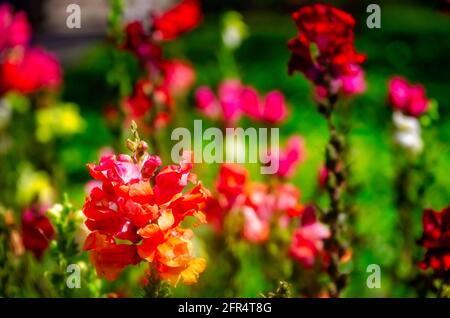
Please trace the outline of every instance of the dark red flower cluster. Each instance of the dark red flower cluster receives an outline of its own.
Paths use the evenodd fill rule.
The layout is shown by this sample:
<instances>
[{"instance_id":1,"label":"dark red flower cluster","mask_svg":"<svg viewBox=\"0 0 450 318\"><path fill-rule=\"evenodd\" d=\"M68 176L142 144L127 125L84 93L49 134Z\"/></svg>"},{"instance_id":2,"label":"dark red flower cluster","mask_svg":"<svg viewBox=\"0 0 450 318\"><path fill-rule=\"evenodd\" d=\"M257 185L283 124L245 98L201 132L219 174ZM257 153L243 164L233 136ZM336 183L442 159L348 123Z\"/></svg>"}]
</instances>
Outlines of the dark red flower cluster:
<instances>
[{"instance_id":1,"label":"dark red flower cluster","mask_svg":"<svg viewBox=\"0 0 450 318\"><path fill-rule=\"evenodd\" d=\"M26 94L32 93L45 88L56 88L61 82L61 69L57 60L43 49L30 47L29 42L31 35L31 29L25 14L21 12L14 14L11 8L8 4L0 4L0 94L10 91L17 91Z\"/></svg>"},{"instance_id":2,"label":"dark red flower cluster","mask_svg":"<svg viewBox=\"0 0 450 318\"><path fill-rule=\"evenodd\" d=\"M48 248L50 240L54 238L55 234L55 231L47 216L45 214L45 209L37 207L30 207L32 208L26 209L22 215L22 239L25 249L30 251L34 254L36 258L40 259L47 248Z\"/></svg>"},{"instance_id":3,"label":"dark red flower cluster","mask_svg":"<svg viewBox=\"0 0 450 318\"><path fill-rule=\"evenodd\" d=\"M86 200L83 211L87 218L86 225L91 232L85 242L84 249L91 251L91 261L95 265L98 275L110 280L115 280L126 266L136 264L143 260L152 264L162 278L175 285L181 280L188 284L196 282L198 276L204 269L206 264L204 259L193 257L192 231L181 228L180 224L187 216L195 216L201 222L206 222L202 211L209 195L207 191L191 172L192 166L190 153L185 153L185 159L178 165L172 165L160 169L161 161L159 157L145 153L139 158L122 155L107 155L102 157L98 165L89 164L88 169L93 178L102 184L93 188ZM186 193L181 192L187 187L189 182L197 184ZM146 143L142 143L144 150Z\"/></svg>"},{"instance_id":4,"label":"dark red flower cluster","mask_svg":"<svg viewBox=\"0 0 450 318\"><path fill-rule=\"evenodd\" d=\"M449 206L441 211L435 211L431 209L425 209L423 216L423 234L420 243L426 250L424 258L418 265L423 269L431 268L437 272L442 272L450 269L450 206Z\"/></svg>"},{"instance_id":5,"label":"dark red flower cluster","mask_svg":"<svg viewBox=\"0 0 450 318\"><path fill-rule=\"evenodd\" d=\"M201 22L201 12L198 0L182 0L179 4L160 14L152 14L152 25L147 31L141 21L135 21L128 24L125 29L126 38L121 48L132 52L145 67L148 73L135 84L133 95L125 99L123 103L123 108L128 117L142 124L141 127L162 127L166 125L173 109L173 95L179 95L186 92L193 84L195 80L195 73L191 65L186 62L174 59L170 60L164 59L160 42L175 39L182 34L195 28Z\"/></svg>"},{"instance_id":6,"label":"dark red flower cluster","mask_svg":"<svg viewBox=\"0 0 450 318\"><path fill-rule=\"evenodd\" d=\"M300 196L299 190L294 185L281 183L270 187L262 183L254 182L249 181L248 172L244 167L234 164L223 164L220 169L216 185L217 195L209 199L205 210L208 222L212 224L219 233L222 229L224 219L228 213L241 213L244 219L244 224L242 230L242 237L252 243L260 243L264 242L269 238L270 230L270 223L277 217L282 224L287 218L295 217L301 214L303 207L299 202Z\"/></svg>"},{"instance_id":7,"label":"dark red flower cluster","mask_svg":"<svg viewBox=\"0 0 450 318\"><path fill-rule=\"evenodd\" d=\"M316 4L303 7L292 15L299 32L297 36L288 42L288 46L292 53L289 63L289 74L293 74L296 70L301 72L316 85L335 92L340 90L347 94L361 93L365 87L360 66L365 61L365 55L356 52L354 45L354 31L355 21L351 15L329 5L321 4Z\"/></svg>"}]
</instances>

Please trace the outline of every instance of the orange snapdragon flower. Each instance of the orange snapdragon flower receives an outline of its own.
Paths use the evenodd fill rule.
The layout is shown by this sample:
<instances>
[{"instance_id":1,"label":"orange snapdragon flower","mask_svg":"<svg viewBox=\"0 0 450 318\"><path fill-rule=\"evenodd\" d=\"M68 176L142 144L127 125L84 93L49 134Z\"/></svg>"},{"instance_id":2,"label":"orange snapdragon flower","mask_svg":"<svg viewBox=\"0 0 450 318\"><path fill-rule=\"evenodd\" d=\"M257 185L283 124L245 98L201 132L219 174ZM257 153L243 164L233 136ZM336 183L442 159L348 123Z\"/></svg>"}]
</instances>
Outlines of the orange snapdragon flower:
<instances>
[{"instance_id":1,"label":"orange snapdragon flower","mask_svg":"<svg viewBox=\"0 0 450 318\"><path fill-rule=\"evenodd\" d=\"M101 158L99 165L91 164L87 166L94 179L101 182L101 186L93 187L82 210L87 218L86 225L92 232L85 241L84 249L90 252L90 256L98 275L109 280L115 280L126 266L135 265L142 261L152 264L161 278L175 286L180 280L187 284L195 283L200 273L204 271L207 262L203 259L194 257L192 240L193 234L191 230L181 228L181 223L187 216L194 216L202 223L206 222L203 212L209 193L190 171L192 168L191 155L187 153L180 165L169 166L156 173L161 163L159 157L145 154L138 159L125 155L108 155ZM194 183L195 187L184 193L182 192L189 183Z\"/></svg>"}]
</instances>

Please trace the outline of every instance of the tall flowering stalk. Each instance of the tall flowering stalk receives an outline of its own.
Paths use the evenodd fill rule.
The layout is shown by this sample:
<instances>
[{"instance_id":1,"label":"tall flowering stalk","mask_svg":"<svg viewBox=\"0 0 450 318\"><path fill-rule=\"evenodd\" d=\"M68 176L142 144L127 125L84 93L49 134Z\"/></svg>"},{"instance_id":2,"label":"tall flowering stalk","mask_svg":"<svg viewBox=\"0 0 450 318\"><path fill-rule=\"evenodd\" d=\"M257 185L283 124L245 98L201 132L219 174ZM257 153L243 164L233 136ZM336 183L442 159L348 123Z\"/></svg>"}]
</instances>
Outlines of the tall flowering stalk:
<instances>
[{"instance_id":1,"label":"tall flowering stalk","mask_svg":"<svg viewBox=\"0 0 450 318\"><path fill-rule=\"evenodd\" d=\"M160 153L157 140L156 134L162 128L166 127L175 113L175 106L177 98L185 95L195 81L196 74L191 64L180 59L168 59L164 57L163 43L175 40L183 34L192 30L201 22L202 17L199 0L182 0L163 12L150 12L150 17L148 21L135 20L122 24L123 7L123 0L111 0L111 12L109 20L110 38L113 43L113 67L107 78L119 88L119 111L115 108L110 106L106 108L106 116L115 132L120 136L122 120L118 117L124 116L126 126L133 120L139 124L142 130L150 139L153 151ZM140 74L136 80L132 79L128 73L126 59L123 54L124 50L131 53L139 64Z\"/></svg>"},{"instance_id":2,"label":"tall flowering stalk","mask_svg":"<svg viewBox=\"0 0 450 318\"><path fill-rule=\"evenodd\" d=\"M192 230L181 228L181 223L187 216L195 216L201 224L206 221L202 211L209 194L191 171L193 166L191 153L184 153L184 160L178 164L161 168L161 161L159 157L147 153L147 144L139 138L136 126L133 121L132 129L135 139L127 142L128 148L133 152L132 156L123 154L117 155L106 155L101 158L99 164L88 164L90 175L102 184L91 190L82 210L87 219L85 224L91 232L85 240L84 250L90 251L90 256L99 276L111 280L117 279L124 268L130 265L135 265L142 261L150 263L148 283L155 285L164 280L175 286L181 281L186 284L195 283L200 273L205 269L206 260L193 256ZM159 287L152 286L151 290L155 292L152 296L159 296ZM195 187L183 192L189 183L193 183Z\"/></svg>"},{"instance_id":3,"label":"tall flowering stalk","mask_svg":"<svg viewBox=\"0 0 450 318\"><path fill-rule=\"evenodd\" d=\"M402 277L412 277L414 269L414 252L416 233L415 220L418 220L418 214L423 207L425 191L430 185L432 177L427 166L425 157L421 118L431 117L427 114L434 104L427 98L425 88L419 84L411 84L405 79L399 76L393 76L389 82L389 94L388 99L393 111L393 126L394 141L399 154L395 156L396 164L396 177L394 185L396 195L395 202L399 215L399 229L402 234L401 248L402 246L401 256L403 267L396 275Z\"/></svg>"},{"instance_id":4,"label":"tall flowering stalk","mask_svg":"<svg viewBox=\"0 0 450 318\"><path fill-rule=\"evenodd\" d=\"M292 15L299 32L297 36L288 42L288 46L292 53L289 63L289 73L300 72L315 85L315 96L318 106L318 110L323 116L327 123L330 136L326 149L326 156L325 163L328 174L326 187L330 202L323 219L330 226L331 234L325 245L330 254L330 261L327 269L332 282L329 288L329 294L333 297L338 297L347 283L347 274L340 271L341 260L346 260L349 252L349 247L345 237L345 225L346 213L343 209L343 195L346 190L348 179L344 153L345 145L345 136L339 132L333 120L333 115L340 99L345 96L361 93L365 88L364 76L361 66L365 59L364 55L356 52L354 45L354 35L353 31L355 24L353 17L345 12L328 5L317 4L301 8Z\"/></svg>"}]
</instances>

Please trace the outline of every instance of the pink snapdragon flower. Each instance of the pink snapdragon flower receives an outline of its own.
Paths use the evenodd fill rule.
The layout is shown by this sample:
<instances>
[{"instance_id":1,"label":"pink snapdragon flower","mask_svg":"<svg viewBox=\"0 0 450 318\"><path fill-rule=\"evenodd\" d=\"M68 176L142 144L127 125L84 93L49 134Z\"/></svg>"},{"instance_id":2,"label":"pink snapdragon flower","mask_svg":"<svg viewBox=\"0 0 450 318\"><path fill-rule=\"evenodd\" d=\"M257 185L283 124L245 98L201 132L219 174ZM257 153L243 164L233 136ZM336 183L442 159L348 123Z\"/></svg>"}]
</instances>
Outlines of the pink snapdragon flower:
<instances>
[{"instance_id":1,"label":"pink snapdragon flower","mask_svg":"<svg viewBox=\"0 0 450 318\"><path fill-rule=\"evenodd\" d=\"M31 29L26 16L24 12L19 12L14 14L11 7L7 4L0 4L0 51L1 51L7 48L13 48L17 46L22 46L26 45L29 41L31 36Z\"/></svg>"},{"instance_id":2,"label":"pink snapdragon flower","mask_svg":"<svg viewBox=\"0 0 450 318\"><path fill-rule=\"evenodd\" d=\"M293 135L287 141L285 149L279 149L278 156L275 153L272 157L272 160L278 160L279 164L279 167L276 175L283 178L289 178L294 174L297 167L300 163L304 161L306 154L303 138L299 135Z\"/></svg>"},{"instance_id":3,"label":"pink snapdragon flower","mask_svg":"<svg viewBox=\"0 0 450 318\"><path fill-rule=\"evenodd\" d=\"M247 87L243 89L241 100L241 106L243 111L251 118L259 121L263 121L274 124L282 121L286 118L287 114L287 109L285 100L284 96L281 92L277 91L272 91L267 94L264 99L261 99L257 91L251 87Z\"/></svg>"},{"instance_id":4,"label":"pink snapdragon flower","mask_svg":"<svg viewBox=\"0 0 450 318\"><path fill-rule=\"evenodd\" d=\"M246 115L255 120L275 124L285 119L287 115L287 108L284 96L280 91L271 91L262 99L259 94L253 87L245 86L238 80L232 79L224 80L219 86L218 91L218 98L216 98L213 91L208 87L202 86L197 90L196 95L197 107L206 116L214 119L221 118L228 123L233 123L237 121L241 115Z\"/></svg>"},{"instance_id":5,"label":"pink snapdragon flower","mask_svg":"<svg viewBox=\"0 0 450 318\"><path fill-rule=\"evenodd\" d=\"M340 88L343 94L349 96L357 94L362 94L366 89L366 84L363 70L360 66L355 64L348 65L349 72L340 76L338 79L340 82Z\"/></svg>"},{"instance_id":6,"label":"pink snapdragon flower","mask_svg":"<svg viewBox=\"0 0 450 318\"><path fill-rule=\"evenodd\" d=\"M389 84L389 101L392 107L396 110L403 112L406 116L419 117L428 110L429 101L427 98L425 88L421 85L418 84L414 85L409 84L405 79L399 76L395 76L390 79Z\"/></svg>"},{"instance_id":7,"label":"pink snapdragon flower","mask_svg":"<svg viewBox=\"0 0 450 318\"><path fill-rule=\"evenodd\" d=\"M195 71L192 66L188 63L180 60L166 60L168 61L163 61L161 67L164 73L164 79L163 86L165 86L171 94L176 95L184 94L191 88L195 81L196 76Z\"/></svg>"},{"instance_id":8,"label":"pink snapdragon flower","mask_svg":"<svg viewBox=\"0 0 450 318\"><path fill-rule=\"evenodd\" d=\"M229 79L224 81L219 85L218 92L218 96L216 97L213 91L209 87L203 86L198 89L195 95L198 109L205 115L208 117L216 119L220 117L227 123L235 123L240 117L241 113L240 104L240 100L243 88L239 80Z\"/></svg>"}]
</instances>

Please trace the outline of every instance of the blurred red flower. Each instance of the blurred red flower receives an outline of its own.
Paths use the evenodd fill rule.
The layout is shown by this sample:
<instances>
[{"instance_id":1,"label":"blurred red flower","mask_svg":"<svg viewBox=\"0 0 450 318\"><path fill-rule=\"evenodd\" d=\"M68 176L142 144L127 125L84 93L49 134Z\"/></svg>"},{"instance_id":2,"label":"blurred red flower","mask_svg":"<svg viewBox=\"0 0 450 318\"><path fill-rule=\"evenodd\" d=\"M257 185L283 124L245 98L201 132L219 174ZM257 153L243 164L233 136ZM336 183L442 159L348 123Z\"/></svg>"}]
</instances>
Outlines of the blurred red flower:
<instances>
[{"instance_id":1,"label":"blurred red flower","mask_svg":"<svg viewBox=\"0 0 450 318\"><path fill-rule=\"evenodd\" d=\"M420 243L426 250L424 258L419 264L422 269L426 269L430 267L437 272L441 272L450 269L450 206L449 206L441 211L435 211L431 209L426 209L423 214L423 234L421 238Z\"/></svg>"},{"instance_id":2,"label":"blurred red flower","mask_svg":"<svg viewBox=\"0 0 450 318\"><path fill-rule=\"evenodd\" d=\"M36 207L31 207L23 212L22 217L22 239L25 249L31 251L36 258L40 259L47 248L48 248L50 240L54 238L55 234L55 231L50 221L45 214L45 209L40 208Z\"/></svg>"},{"instance_id":3,"label":"blurred red flower","mask_svg":"<svg viewBox=\"0 0 450 318\"><path fill-rule=\"evenodd\" d=\"M182 34L191 30L198 26L202 18L199 0L183 0L163 13L158 15L154 14L153 16L152 27L153 35L157 40L162 41L174 40Z\"/></svg>"},{"instance_id":4,"label":"blurred red flower","mask_svg":"<svg viewBox=\"0 0 450 318\"><path fill-rule=\"evenodd\" d=\"M54 57L45 51L39 48L32 48L24 49L20 48L12 51L8 54L0 65L0 91L3 92L14 90L18 91L24 94L32 93L44 88L52 89L57 87L61 84L62 78L62 71L58 62Z\"/></svg>"},{"instance_id":5,"label":"blurred red flower","mask_svg":"<svg viewBox=\"0 0 450 318\"><path fill-rule=\"evenodd\" d=\"M390 79L389 84L389 101L391 105L394 109L402 112L406 115L415 117L419 117L428 110L429 102L426 95L425 88L421 85L418 84L414 85L409 84L405 79L399 76L395 76Z\"/></svg>"}]
</instances>

